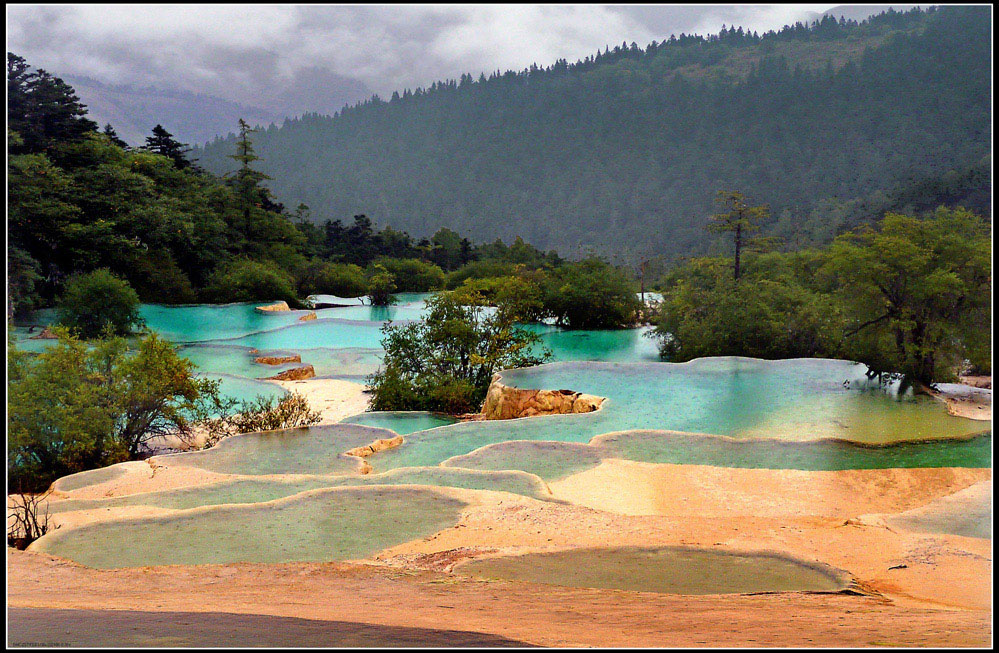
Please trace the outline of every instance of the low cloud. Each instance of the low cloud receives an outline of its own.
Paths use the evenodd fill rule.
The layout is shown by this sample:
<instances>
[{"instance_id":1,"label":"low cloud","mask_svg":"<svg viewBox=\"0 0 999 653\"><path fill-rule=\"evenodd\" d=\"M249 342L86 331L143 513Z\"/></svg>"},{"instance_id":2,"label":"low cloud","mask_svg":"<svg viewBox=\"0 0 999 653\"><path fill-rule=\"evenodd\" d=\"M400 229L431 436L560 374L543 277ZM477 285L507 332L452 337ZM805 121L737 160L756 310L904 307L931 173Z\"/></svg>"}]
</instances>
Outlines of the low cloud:
<instances>
[{"instance_id":1,"label":"low cloud","mask_svg":"<svg viewBox=\"0 0 999 653\"><path fill-rule=\"evenodd\" d=\"M461 75L546 65L561 57L574 61L608 45L634 41L642 45L674 34L715 32L724 24L760 31L815 17L832 5L722 6L548 6L526 5L372 6L315 6L217 5L213 6L111 5L44 6L7 6L8 48L58 75L91 77L103 82L204 93L286 114L315 110L327 112L376 92L382 95Z\"/></svg>"}]
</instances>

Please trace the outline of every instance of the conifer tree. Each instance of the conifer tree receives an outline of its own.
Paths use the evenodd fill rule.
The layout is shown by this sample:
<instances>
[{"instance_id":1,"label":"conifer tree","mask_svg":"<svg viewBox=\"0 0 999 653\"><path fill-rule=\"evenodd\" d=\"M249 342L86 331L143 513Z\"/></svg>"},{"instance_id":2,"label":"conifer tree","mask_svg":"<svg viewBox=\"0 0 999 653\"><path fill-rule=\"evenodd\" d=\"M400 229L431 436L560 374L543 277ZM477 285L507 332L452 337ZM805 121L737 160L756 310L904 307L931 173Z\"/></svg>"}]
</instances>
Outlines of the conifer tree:
<instances>
[{"instance_id":1,"label":"conifer tree","mask_svg":"<svg viewBox=\"0 0 999 653\"><path fill-rule=\"evenodd\" d=\"M194 161L187 159L187 153L191 150L187 145L176 140L171 133L166 130L162 125L158 124L152 129L152 135L146 138L145 149L160 155L165 156L173 160L178 169L183 169L191 167Z\"/></svg>"},{"instance_id":2,"label":"conifer tree","mask_svg":"<svg viewBox=\"0 0 999 653\"><path fill-rule=\"evenodd\" d=\"M114 144L124 149L128 149L129 145L122 139L118 135L116 131L110 123L107 123L104 127L103 132Z\"/></svg>"},{"instance_id":3,"label":"conifer tree","mask_svg":"<svg viewBox=\"0 0 999 653\"><path fill-rule=\"evenodd\" d=\"M741 252L746 243L749 233L758 230L760 222L770 216L769 207L765 205L757 206L749 206L744 195L740 192L730 191L719 191L716 201L727 211L715 214L710 217L711 222L708 227L709 231L718 232L732 232L734 237L734 280L738 282L740 275Z\"/></svg>"}]
</instances>

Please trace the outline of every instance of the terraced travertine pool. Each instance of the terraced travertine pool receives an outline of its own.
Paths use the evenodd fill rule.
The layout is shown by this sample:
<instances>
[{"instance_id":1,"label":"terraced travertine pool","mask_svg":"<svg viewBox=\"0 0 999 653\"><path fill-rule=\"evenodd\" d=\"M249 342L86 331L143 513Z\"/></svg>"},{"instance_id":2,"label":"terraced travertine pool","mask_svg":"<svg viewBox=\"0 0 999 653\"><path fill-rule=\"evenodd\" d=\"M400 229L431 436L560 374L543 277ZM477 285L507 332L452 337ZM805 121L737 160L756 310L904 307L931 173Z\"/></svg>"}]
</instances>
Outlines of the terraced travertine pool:
<instances>
[{"instance_id":1,"label":"terraced travertine pool","mask_svg":"<svg viewBox=\"0 0 999 653\"><path fill-rule=\"evenodd\" d=\"M868 383L862 365L832 360L765 361L739 358L702 359L683 364L655 363L655 346L642 330L573 332L535 325L557 362L502 373L503 384L520 388L571 389L608 398L599 412L498 421L457 422L445 416L416 412L359 414L334 425L235 436L206 451L152 457L149 465L209 474L206 482L176 489L157 489L147 479L122 495L114 484L151 473L143 464L129 463L66 477L55 484L63 500L51 503L54 515L90 515L39 540L34 548L96 567L172 564L355 559L456 526L464 509L484 491L554 503L547 484L616 458L645 462L773 469L832 470L908 467L991 467L991 424L950 416L939 401L885 391ZM249 303L223 306L142 307L150 327L176 342L202 373L221 379L224 393L240 398L285 391L261 379L293 366L256 364L258 354L297 353L322 376L360 380L378 367L383 320L420 319L423 297L411 295L387 311L332 297L350 305L317 310L318 319L299 323L300 312L260 314ZM566 585L690 593L841 589L842 578L819 566L779 556L658 547L652 550L610 548L486 558L461 565L458 573ZM901 527L988 537L979 496L972 516L957 501L899 517ZM400 434L402 445L359 459L344 452ZM33 340L23 324L14 336L38 350L51 341Z\"/></svg>"},{"instance_id":2,"label":"terraced travertine pool","mask_svg":"<svg viewBox=\"0 0 999 653\"><path fill-rule=\"evenodd\" d=\"M794 591L833 592L845 589L850 583L848 575L823 565L811 564L776 554L721 551L691 547L662 547L654 548L622 547L618 548L589 548L482 558L459 564L455 573L486 579L511 580L574 587L582 587L676 594L711 594Z\"/></svg>"}]
</instances>

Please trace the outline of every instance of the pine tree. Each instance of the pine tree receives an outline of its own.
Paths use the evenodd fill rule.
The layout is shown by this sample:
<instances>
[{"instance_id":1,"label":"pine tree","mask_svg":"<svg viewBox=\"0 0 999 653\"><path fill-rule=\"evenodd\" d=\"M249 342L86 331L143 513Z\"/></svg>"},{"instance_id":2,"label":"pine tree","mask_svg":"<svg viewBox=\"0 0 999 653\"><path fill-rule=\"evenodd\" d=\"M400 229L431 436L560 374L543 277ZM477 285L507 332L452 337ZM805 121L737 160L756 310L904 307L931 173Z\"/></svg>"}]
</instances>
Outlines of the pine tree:
<instances>
[{"instance_id":1,"label":"pine tree","mask_svg":"<svg viewBox=\"0 0 999 653\"><path fill-rule=\"evenodd\" d=\"M8 129L19 134L21 142L11 147L11 154L45 151L53 143L79 140L86 133L96 131L97 125L86 117L86 106L81 103L73 88L60 79L42 69L32 70L23 58L7 52L8 94Z\"/></svg>"},{"instance_id":2,"label":"pine tree","mask_svg":"<svg viewBox=\"0 0 999 653\"><path fill-rule=\"evenodd\" d=\"M122 139L118 135L116 131L110 123L107 123L104 127L103 132L114 144L124 149L128 149L129 145Z\"/></svg>"},{"instance_id":3,"label":"pine tree","mask_svg":"<svg viewBox=\"0 0 999 653\"><path fill-rule=\"evenodd\" d=\"M729 191L719 191L716 201L724 208L729 210L722 213L715 214L710 217L711 223L708 227L709 231L718 232L732 232L734 236L734 279L738 282L740 275L741 251L745 245L750 232L758 230L760 222L770 216L769 206L764 205L752 207L747 204L745 196L741 192Z\"/></svg>"},{"instance_id":4,"label":"pine tree","mask_svg":"<svg viewBox=\"0 0 999 653\"><path fill-rule=\"evenodd\" d=\"M242 117L239 121L239 134L237 138L237 153L228 157L240 163L240 168L235 173L233 180L234 190L241 200L243 207L244 219L249 223L251 207L256 207L271 210L275 205L271 199L269 190L260 183L272 177L252 168L251 164L262 159L256 155L250 135L258 131L248 125Z\"/></svg>"},{"instance_id":5,"label":"pine tree","mask_svg":"<svg viewBox=\"0 0 999 653\"><path fill-rule=\"evenodd\" d=\"M146 138L145 149L157 154L167 157L173 160L178 169L183 169L191 167L194 161L187 158L187 153L191 150L187 145L178 141L162 125L158 124L152 129L152 135Z\"/></svg>"}]
</instances>

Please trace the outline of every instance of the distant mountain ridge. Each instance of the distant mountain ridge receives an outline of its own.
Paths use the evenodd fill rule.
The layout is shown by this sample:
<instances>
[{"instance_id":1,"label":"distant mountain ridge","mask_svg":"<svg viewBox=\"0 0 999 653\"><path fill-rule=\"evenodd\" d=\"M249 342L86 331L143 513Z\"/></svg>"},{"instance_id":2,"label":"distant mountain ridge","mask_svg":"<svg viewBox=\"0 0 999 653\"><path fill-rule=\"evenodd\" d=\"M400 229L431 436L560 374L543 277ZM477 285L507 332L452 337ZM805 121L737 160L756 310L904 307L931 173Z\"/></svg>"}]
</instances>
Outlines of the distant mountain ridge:
<instances>
[{"instance_id":1,"label":"distant mountain ridge","mask_svg":"<svg viewBox=\"0 0 999 653\"><path fill-rule=\"evenodd\" d=\"M238 120L243 117L249 124L266 126L285 117L259 107L248 106L204 94L135 86L106 84L92 78L76 76L64 76L65 80L72 85L83 103L87 105L90 117L102 127L108 123L112 124L119 136L131 145L141 145L156 124L161 124L181 141L193 144L202 144L218 136L235 132Z\"/></svg>"},{"instance_id":2,"label":"distant mountain ridge","mask_svg":"<svg viewBox=\"0 0 999 653\"><path fill-rule=\"evenodd\" d=\"M736 28L708 37L675 38L643 48L625 44L571 64L561 59L548 67L473 78L468 75L348 108L332 117L310 114L256 134L257 150L273 191L287 206L310 205L314 219L346 219L363 212L376 222L424 237L443 225L478 240L521 236L530 243L564 253L640 251L672 257L702 253L712 242L703 229L717 190L740 190L773 208L773 222L791 226L824 219L815 209L903 187L911 180L925 179L974 165L990 152L991 19L988 7L947 7L927 11L889 12L862 23L826 17L812 26L796 25L762 36ZM220 174L230 170L234 140L223 137L195 153L205 167Z\"/></svg>"}]
</instances>

